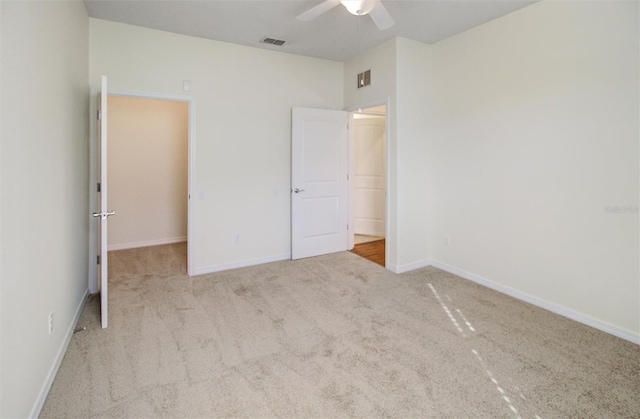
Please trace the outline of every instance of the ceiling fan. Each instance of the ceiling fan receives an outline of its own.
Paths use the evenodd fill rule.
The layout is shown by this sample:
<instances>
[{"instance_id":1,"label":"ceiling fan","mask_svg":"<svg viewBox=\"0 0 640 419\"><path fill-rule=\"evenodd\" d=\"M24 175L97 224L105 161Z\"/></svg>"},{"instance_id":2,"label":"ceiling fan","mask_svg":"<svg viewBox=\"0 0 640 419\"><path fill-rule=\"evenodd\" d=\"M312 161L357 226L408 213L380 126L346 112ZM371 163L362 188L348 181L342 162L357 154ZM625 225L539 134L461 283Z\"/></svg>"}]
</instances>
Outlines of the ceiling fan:
<instances>
[{"instance_id":1,"label":"ceiling fan","mask_svg":"<svg viewBox=\"0 0 640 419\"><path fill-rule=\"evenodd\" d=\"M369 15L373 21L380 30L385 30L396 24L380 0L325 0L325 1L296 17L300 21L309 21L314 19L333 8L341 4L352 14L358 16Z\"/></svg>"}]
</instances>

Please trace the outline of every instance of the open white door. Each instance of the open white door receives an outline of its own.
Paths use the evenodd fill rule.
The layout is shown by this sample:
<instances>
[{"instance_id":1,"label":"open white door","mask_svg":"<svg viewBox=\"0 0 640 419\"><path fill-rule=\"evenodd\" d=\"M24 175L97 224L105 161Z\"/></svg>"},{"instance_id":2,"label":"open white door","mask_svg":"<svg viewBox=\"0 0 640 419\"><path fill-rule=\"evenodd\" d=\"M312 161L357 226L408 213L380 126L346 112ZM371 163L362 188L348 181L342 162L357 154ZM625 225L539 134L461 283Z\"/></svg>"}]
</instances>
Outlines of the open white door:
<instances>
[{"instance_id":1,"label":"open white door","mask_svg":"<svg viewBox=\"0 0 640 419\"><path fill-rule=\"evenodd\" d=\"M340 111L300 108L292 109L292 259L296 259L347 250L348 246L348 218L349 214L348 193L348 112Z\"/></svg>"},{"instance_id":2,"label":"open white door","mask_svg":"<svg viewBox=\"0 0 640 419\"><path fill-rule=\"evenodd\" d=\"M115 214L115 211L109 212L107 205L107 77L102 75L101 82L101 90L99 94L98 114L99 134L100 177L99 198L100 212L94 212L93 216L99 218L100 222L99 235L99 246L98 255L100 263L99 276L101 304L101 322L102 328L108 327L108 265L107 242L107 221L109 216Z\"/></svg>"},{"instance_id":3,"label":"open white door","mask_svg":"<svg viewBox=\"0 0 640 419\"><path fill-rule=\"evenodd\" d=\"M352 230L356 234L384 237L386 229L386 175L385 171L386 153L386 130L385 117L374 115L357 115L353 122L354 154L354 164L352 180L353 184L354 217Z\"/></svg>"}]
</instances>

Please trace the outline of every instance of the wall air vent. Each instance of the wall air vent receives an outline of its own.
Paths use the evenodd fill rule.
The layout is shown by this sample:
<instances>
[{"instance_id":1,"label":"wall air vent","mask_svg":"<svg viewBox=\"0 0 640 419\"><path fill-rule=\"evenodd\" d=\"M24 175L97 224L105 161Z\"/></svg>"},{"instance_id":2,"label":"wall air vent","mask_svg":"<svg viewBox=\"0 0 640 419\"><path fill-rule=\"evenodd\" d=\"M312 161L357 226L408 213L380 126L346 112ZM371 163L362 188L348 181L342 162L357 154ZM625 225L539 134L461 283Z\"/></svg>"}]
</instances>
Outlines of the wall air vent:
<instances>
[{"instance_id":1,"label":"wall air vent","mask_svg":"<svg viewBox=\"0 0 640 419\"><path fill-rule=\"evenodd\" d=\"M277 46L281 46L285 44L286 41L268 37L264 37L260 42L262 43L269 44Z\"/></svg>"},{"instance_id":2,"label":"wall air vent","mask_svg":"<svg viewBox=\"0 0 640 419\"><path fill-rule=\"evenodd\" d=\"M357 77L357 89L367 86L371 84L371 70L367 70L367 71L358 74Z\"/></svg>"}]
</instances>

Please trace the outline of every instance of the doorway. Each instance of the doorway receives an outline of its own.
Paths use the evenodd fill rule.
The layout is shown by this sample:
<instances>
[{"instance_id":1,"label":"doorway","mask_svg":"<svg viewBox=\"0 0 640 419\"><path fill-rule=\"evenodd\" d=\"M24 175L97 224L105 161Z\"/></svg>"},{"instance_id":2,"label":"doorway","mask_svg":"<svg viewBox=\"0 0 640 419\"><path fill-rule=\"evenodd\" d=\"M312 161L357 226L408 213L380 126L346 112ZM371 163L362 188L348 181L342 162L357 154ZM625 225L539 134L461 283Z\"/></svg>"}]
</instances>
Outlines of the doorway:
<instances>
[{"instance_id":1,"label":"doorway","mask_svg":"<svg viewBox=\"0 0 640 419\"><path fill-rule=\"evenodd\" d=\"M128 96L108 95L109 116L108 121L109 140L108 145L108 188L109 206L117 210L117 216L110 218L108 226L109 278L113 278L134 273L166 273L185 274L187 261L188 163L189 104L185 102Z\"/></svg>"},{"instance_id":2,"label":"doorway","mask_svg":"<svg viewBox=\"0 0 640 419\"><path fill-rule=\"evenodd\" d=\"M353 252L382 266L386 266L386 236L387 224L386 220L387 160L387 144L386 103L352 113L353 139L353 177L351 194L353 201L352 212Z\"/></svg>"},{"instance_id":3,"label":"doorway","mask_svg":"<svg viewBox=\"0 0 640 419\"><path fill-rule=\"evenodd\" d=\"M192 215L193 207L190 201L190 193L193 188L195 137L194 133L195 121L195 102L194 97L169 94L140 92L124 90L110 89L108 93L108 99L115 97L123 98L146 99L167 103L173 103L177 102L187 107L187 130L186 145L187 165L184 171L187 179L186 198L187 211L186 220L187 225L186 242L182 242L185 254L182 258L182 265L186 261L187 274L193 275L194 269L194 260L193 255L196 251L193 239L194 224ZM91 135L90 148L90 208L97 208L98 198L101 194L99 181L100 165L100 155L98 135L98 126L96 117L98 100L92 100L90 107ZM96 254L100 254L97 248L99 229L96 223L90 220L89 265L89 293L96 293L100 288L98 282L98 268L100 264L100 257L98 257L98 264L96 264ZM142 245L146 244L155 244L154 248L161 248L162 238L155 237L137 241L131 240L125 243ZM148 152L138 164L140 171L151 155ZM185 235L172 235L169 241L185 240ZM147 188L155 188L158 182L153 181L146 184ZM97 98L99 93L98 89L92 89L92 98ZM121 211L114 207L110 201L108 205L112 209L116 210L119 217ZM109 240L113 250L118 243ZM109 222L114 220L118 217L110 217ZM112 170L118 170L115 166ZM104 192L111 188L107 187ZM98 188L96 193L96 183Z\"/></svg>"},{"instance_id":4,"label":"doorway","mask_svg":"<svg viewBox=\"0 0 640 419\"><path fill-rule=\"evenodd\" d=\"M292 111L291 196L292 259L350 250L370 259L386 268L387 240L389 229L387 218L389 204L387 199L389 158L387 152L388 132L387 115L388 99L370 104L364 109L341 111L293 107ZM363 247L369 248L361 253Z\"/></svg>"}]
</instances>

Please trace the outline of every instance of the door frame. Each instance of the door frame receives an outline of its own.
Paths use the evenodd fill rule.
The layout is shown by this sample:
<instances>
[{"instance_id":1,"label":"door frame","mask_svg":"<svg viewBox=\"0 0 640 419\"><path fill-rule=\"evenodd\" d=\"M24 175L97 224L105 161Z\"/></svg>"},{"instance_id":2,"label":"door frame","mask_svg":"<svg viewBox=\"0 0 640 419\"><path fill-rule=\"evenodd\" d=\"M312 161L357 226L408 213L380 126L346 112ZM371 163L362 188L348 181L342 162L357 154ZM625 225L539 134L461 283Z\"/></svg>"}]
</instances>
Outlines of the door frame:
<instances>
[{"instance_id":1,"label":"door frame","mask_svg":"<svg viewBox=\"0 0 640 419\"><path fill-rule=\"evenodd\" d=\"M349 184L349 225L354 227L350 229L348 237L348 249L350 250L354 248L355 224L355 213L354 204L355 190L353 181L355 152L354 141L354 120L353 116L360 109L364 109L384 105L386 110L385 115L385 129L386 133L385 144L385 199L385 255L388 255L389 249L389 237L390 233L389 218L390 163L389 140L390 142L390 125L389 121L390 97L382 99L368 101L345 108L349 113L349 171L350 175ZM389 269L388 264L388 257L385 257L385 269Z\"/></svg>"},{"instance_id":2,"label":"door frame","mask_svg":"<svg viewBox=\"0 0 640 419\"><path fill-rule=\"evenodd\" d=\"M195 170L195 153L196 145L195 126L196 102L193 96L129 90L123 89L109 89L106 96L115 96L168 101L184 102L188 104L188 175L187 243L187 272L189 276L195 275L194 260L194 242L195 220L193 216L194 210L191 197L194 190ZM98 126L96 117L97 111L97 97L100 89L91 88L90 99L90 115L89 162L90 166L89 173L89 203L90 213L97 205L97 191L99 160L97 138L98 140ZM98 291L97 276L97 265L96 261L97 249L98 226L91 216L89 222L89 263L88 282L89 292L94 293Z\"/></svg>"}]
</instances>

